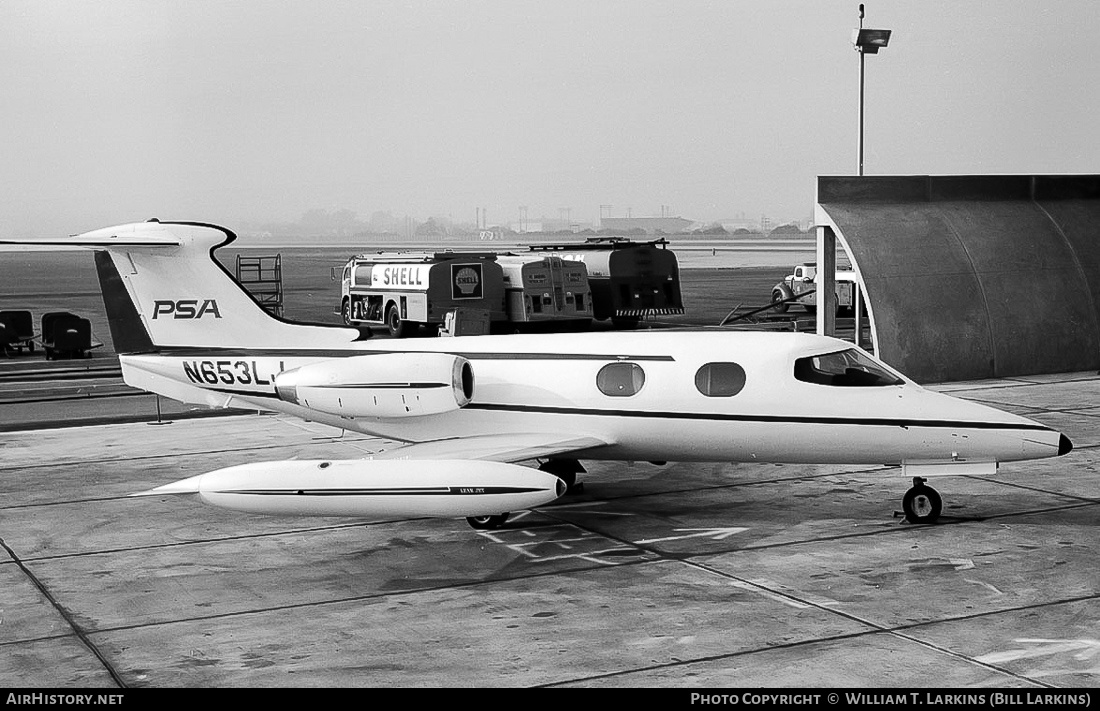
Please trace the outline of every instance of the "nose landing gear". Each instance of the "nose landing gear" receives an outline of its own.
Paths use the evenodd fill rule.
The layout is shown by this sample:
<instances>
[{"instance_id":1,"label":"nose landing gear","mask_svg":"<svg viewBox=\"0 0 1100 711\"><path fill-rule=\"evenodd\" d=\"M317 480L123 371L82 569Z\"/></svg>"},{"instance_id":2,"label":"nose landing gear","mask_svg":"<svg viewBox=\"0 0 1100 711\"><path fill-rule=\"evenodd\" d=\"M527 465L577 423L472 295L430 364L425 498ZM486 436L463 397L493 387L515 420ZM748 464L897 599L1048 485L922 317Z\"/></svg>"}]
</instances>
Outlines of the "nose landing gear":
<instances>
[{"instance_id":1,"label":"nose landing gear","mask_svg":"<svg viewBox=\"0 0 1100 711\"><path fill-rule=\"evenodd\" d=\"M926 485L926 479L919 477L913 477L913 486L904 494L902 505L906 520L912 523L934 523L938 518L942 510L942 499L936 490Z\"/></svg>"}]
</instances>

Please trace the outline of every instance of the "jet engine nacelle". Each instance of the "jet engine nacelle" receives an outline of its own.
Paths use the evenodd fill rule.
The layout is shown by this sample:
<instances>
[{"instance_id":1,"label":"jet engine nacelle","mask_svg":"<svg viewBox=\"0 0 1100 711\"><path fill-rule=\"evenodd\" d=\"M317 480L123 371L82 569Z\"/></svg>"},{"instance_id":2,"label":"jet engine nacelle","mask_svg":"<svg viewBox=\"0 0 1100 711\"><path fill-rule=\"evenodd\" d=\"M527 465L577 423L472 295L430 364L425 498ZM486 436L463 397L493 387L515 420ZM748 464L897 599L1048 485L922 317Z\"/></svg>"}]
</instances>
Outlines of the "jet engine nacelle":
<instances>
[{"instance_id":1,"label":"jet engine nacelle","mask_svg":"<svg viewBox=\"0 0 1100 711\"><path fill-rule=\"evenodd\" d=\"M474 379L472 368L468 360L460 356L441 353L402 353L392 354L363 355L322 361L280 373L275 377L274 384L278 397L282 400L324 413L347 417L402 418L446 413L464 407L472 399Z\"/></svg>"},{"instance_id":2,"label":"jet engine nacelle","mask_svg":"<svg viewBox=\"0 0 1100 711\"><path fill-rule=\"evenodd\" d=\"M470 460L340 460L336 461L281 461L248 463L206 473L137 494L141 496L196 494L207 504L233 510L270 515L376 517L474 517L495 515L540 506L556 499L566 491L564 482L551 473L508 463Z\"/></svg>"}]
</instances>

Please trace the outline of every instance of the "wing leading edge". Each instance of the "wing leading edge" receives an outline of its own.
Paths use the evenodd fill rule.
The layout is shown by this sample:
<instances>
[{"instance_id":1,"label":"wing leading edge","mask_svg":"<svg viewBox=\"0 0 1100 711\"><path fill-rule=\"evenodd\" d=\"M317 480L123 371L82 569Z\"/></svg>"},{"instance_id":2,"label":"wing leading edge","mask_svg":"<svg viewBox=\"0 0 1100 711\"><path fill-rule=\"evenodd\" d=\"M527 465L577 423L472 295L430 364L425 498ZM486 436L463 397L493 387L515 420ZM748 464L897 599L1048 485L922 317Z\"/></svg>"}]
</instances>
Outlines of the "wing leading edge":
<instances>
[{"instance_id":1,"label":"wing leading edge","mask_svg":"<svg viewBox=\"0 0 1100 711\"><path fill-rule=\"evenodd\" d=\"M368 459L383 460L427 460L456 459L514 463L543 458L556 457L609 446L613 443L603 439L584 435L565 435L550 433L515 434L508 433L443 439L404 445L368 456Z\"/></svg>"}]
</instances>

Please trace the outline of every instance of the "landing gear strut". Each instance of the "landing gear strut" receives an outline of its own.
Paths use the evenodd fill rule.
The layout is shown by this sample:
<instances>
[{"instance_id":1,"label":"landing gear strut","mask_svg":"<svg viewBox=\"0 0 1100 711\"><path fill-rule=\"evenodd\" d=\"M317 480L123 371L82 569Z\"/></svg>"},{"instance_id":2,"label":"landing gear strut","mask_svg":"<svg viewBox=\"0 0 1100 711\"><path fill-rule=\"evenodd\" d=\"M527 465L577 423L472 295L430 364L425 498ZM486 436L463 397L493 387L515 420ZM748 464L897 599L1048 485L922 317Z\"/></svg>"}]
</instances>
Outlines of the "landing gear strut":
<instances>
[{"instance_id":1,"label":"landing gear strut","mask_svg":"<svg viewBox=\"0 0 1100 711\"><path fill-rule=\"evenodd\" d=\"M497 515L489 515L473 517L467 517L468 524L475 529L482 530L492 530L500 527L507 521L510 515L509 512Z\"/></svg>"},{"instance_id":2,"label":"landing gear strut","mask_svg":"<svg viewBox=\"0 0 1100 711\"><path fill-rule=\"evenodd\" d=\"M539 470L555 475L565 483L567 488L566 494L578 494L583 492L584 484L577 482L577 475L586 471L578 460L566 459L551 459L538 466Z\"/></svg>"},{"instance_id":3,"label":"landing gear strut","mask_svg":"<svg viewBox=\"0 0 1100 711\"><path fill-rule=\"evenodd\" d=\"M938 518L942 510L942 500L937 491L925 484L926 480L920 477L914 477L912 487L905 493L902 503L905 519L911 523L934 523Z\"/></svg>"},{"instance_id":4,"label":"landing gear strut","mask_svg":"<svg viewBox=\"0 0 1100 711\"><path fill-rule=\"evenodd\" d=\"M577 483L577 474L586 472L578 460L566 459L550 459L540 465L539 470L552 474L562 480L566 487L566 493L580 493L583 489L583 483ZM504 513L497 515L487 515L465 518L472 528L479 530L493 530L501 527L509 519L510 513Z\"/></svg>"}]
</instances>

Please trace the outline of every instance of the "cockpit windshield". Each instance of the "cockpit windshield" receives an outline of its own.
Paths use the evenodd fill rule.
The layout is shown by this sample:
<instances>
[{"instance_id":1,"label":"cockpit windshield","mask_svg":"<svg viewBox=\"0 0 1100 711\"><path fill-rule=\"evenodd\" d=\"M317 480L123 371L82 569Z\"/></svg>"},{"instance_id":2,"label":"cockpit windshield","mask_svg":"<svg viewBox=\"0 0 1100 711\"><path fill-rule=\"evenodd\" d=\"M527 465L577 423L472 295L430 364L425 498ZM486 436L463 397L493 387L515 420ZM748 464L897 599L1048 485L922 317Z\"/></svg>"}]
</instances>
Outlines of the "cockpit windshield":
<instances>
[{"instance_id":1,"label":"cockpit windshield","mask_svg":"<svg viewBox=\"0 0 1100 711\"><path fill-rule=\"evenodd\" d=\"M797 379L804 382L843 387L869 387L899 385L905 382L872 360L861 350L856 347L846 350L802 358L795 360L794 374Z\"/></svg>"}]
</instances>

